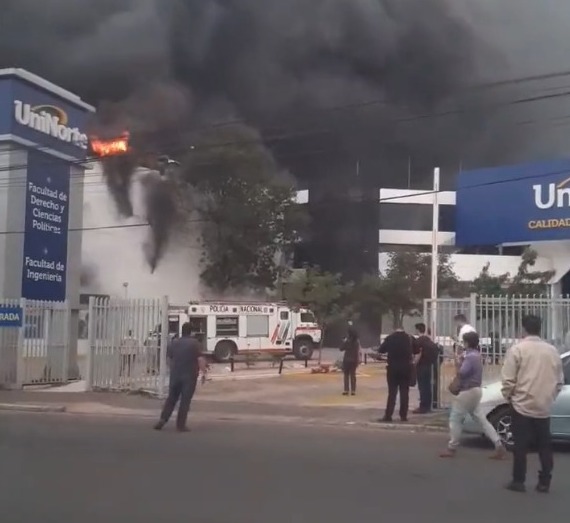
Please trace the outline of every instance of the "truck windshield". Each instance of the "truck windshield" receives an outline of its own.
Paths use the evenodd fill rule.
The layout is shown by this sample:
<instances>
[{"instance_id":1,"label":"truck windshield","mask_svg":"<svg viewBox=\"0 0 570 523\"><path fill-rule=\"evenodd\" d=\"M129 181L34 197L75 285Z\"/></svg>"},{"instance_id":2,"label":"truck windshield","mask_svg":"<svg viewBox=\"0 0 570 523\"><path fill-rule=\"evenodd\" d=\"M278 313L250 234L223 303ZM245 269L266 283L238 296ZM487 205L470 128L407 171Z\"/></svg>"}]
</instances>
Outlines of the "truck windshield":
<instances>
[{"instance_id":1,"label":"truck windshield","mask_svg":"<svg viewBox=\"0 0 570 523\"><path fill-rule=\"evenodd\" d=\"M302 312L300 316L300 319L302 323L315 323L315 318L312 312Z\"/></svg>"}]
</instances>

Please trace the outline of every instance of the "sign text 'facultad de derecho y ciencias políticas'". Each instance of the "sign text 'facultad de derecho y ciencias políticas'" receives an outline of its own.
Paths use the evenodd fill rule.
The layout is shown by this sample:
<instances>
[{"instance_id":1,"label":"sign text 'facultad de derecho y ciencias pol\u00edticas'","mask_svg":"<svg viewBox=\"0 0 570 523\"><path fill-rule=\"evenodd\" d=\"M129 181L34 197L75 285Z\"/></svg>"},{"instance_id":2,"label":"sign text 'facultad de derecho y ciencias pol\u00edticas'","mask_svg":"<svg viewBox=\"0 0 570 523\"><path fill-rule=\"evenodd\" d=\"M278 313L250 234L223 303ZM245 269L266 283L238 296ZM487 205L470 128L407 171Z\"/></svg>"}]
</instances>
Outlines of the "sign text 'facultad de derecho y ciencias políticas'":
<instances>
[{"instance_id":1,"label":"sign text 'facultad de derecho y ciencias pol\u00edticas'","mask_svg":"<svg viewBox=\"0 0 570 523\"><path fill-rule=\"evenodd\" d=\"M53 189L47 186L38 186L32 182L28 182L28 207L31 211L31 229L43 233L58 235L66 234L67 218L68 196L66 192ZM25 277L30 280L37 281L47 281L61 283L65 275L65 262L51 260L44 258L35 258L26 255L24 262L26 273Z\"/></svg>"}]
</instances>

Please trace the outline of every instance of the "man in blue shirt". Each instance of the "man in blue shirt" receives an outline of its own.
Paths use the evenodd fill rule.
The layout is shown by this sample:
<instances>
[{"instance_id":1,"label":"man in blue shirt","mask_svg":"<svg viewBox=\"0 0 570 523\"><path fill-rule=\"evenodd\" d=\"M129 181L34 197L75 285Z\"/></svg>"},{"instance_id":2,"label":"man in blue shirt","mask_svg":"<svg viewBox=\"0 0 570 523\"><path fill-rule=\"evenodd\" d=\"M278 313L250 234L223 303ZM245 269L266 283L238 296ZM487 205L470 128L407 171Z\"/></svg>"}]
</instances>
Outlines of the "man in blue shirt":
<instances>
[{"instance_id":1,"label":"man in blue shirt","mask_svg":"<svg viewBox=\"0 0 570 523\"><path fill-rule=\"evenodd\" d=\"M205 381L207 365L202 353L202 347L200 342L192 336L190 323L184 323L181 330L181 338L172 340L167 349L167 358L170 368L169 394L165 402L159 421L154 428L159 431L164 427L170 418L178 401L180 400L177 418L177 430L181 432L188 431L186 422L192 398L195 391L200 371L202 372L202 382Z\"/></svg>"}]
</instances>

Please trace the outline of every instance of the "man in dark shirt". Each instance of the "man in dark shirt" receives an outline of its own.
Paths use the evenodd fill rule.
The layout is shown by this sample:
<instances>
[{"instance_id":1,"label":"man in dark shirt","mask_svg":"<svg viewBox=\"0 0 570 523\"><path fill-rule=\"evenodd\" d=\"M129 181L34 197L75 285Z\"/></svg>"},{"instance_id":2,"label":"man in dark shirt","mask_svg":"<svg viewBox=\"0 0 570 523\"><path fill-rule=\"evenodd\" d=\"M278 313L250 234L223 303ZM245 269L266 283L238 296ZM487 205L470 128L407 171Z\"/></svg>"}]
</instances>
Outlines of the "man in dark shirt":
<instances>
[{"instance_id":1,"label":"man in dark shirt","mask_svg":"<svg viewBox=\"0 0 570 523\"><path fill-rule=\"evenodd\" d=\"M413 338L400 328L391 334L387 336L380 346L379 353L387 355L387 369L386 373L388 388L388 398L384 417L378 421L387 422L391 422L395 408L396 398L399 391L400 397L400 417L401 421L407 421L409 402L409 390L412 374Z\"/></svg>"},{"instance_id":2,"label":"man in dark shirt","mask_svg":"<svg viewBox=\"0 0 570 523\"><path fill-rule=\"evenodd\" d=\"M180 401L177 417L177 430L181 432L188 431L186 423L191 401L195 391L200 370L202 374L202 383L206 379L206 362L202 354L202 347L199 341L191 335L191 326L188 322L182 325L181 337L172 341L167 348L167 358L170 368L169 393L164 405L159 421L155 426L155 430L161 430L170 418L179 399Z\"/></svg>"},{"instance_id":3,"label":"man in dark shirt","mask_svg":"<svg viewBox=\"0 0 570 523\"><path fill-rule=\"evenodd\" d=\"M435 342L427 335L425 323L417 323L415 326L417 336L415 340L416 356L417 381L420 398L420 404L418 409L414 410L414 414L425 414L431 412L433 404L433 391L434 371L439 358L439 349Z\"/></svg>"}]
</instances>

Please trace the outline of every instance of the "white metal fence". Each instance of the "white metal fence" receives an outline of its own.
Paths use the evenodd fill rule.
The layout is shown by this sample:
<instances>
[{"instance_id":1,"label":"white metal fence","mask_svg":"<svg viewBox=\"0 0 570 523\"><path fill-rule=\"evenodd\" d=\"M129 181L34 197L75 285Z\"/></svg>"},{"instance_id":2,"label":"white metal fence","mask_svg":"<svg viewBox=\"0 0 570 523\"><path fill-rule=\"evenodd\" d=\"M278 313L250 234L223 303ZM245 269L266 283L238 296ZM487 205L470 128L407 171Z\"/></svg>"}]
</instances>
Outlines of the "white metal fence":
<instances>
[{"instance_id":1,"label":"white metal fence","mask_svg":"<svg viewBox=\"0 0 570 523\"><path fill-rule=\"evenodd\" d=\"M88 390L146 390L156 392L160 395L164 393L166 385L166 347L168 339L168 299L137 299L133 300L106 298L90 298L88 321L88 356L86 377Z\"/></svg>"},{"instance_id":2,"label":"white metal fence","mask_svg":"<svg viewBox=\"0 0 570 523\"><path fill-rule=\"evenodd\" d=\"M0 327L0 386L6 388L20 388L25 385L62 384L68 381L69 361L70 308L66 302L49 302L26 300L12 300L0 299L0 307L9 310L21 310L21 326Z\"/></svg>"},{"instance_id":3,"label":"white metal fence","mask_svg":"<svg viewBox=\"0 0 570 523\"><path fill-rule=\"evenodd\" d=\"M457 333L457 327L454 319L457 314L463 314L469 323L475 327L480 336L482 353L484 360L484 383L492 382L499 379L503 360L507 349L522 338L522 318L529 313L542 318L542 336L558 347L561 352L570 349L570 298L559 297L523 296L487 296L472 294L469 298L424 300L424 315L427 324L433 326L435 338L444 348L444 358L441 370L441 397L443 406L448 406L451 398L446 390L455 373L453 362L454 353L453 348Z\"/></svg>"}]
</instances>

